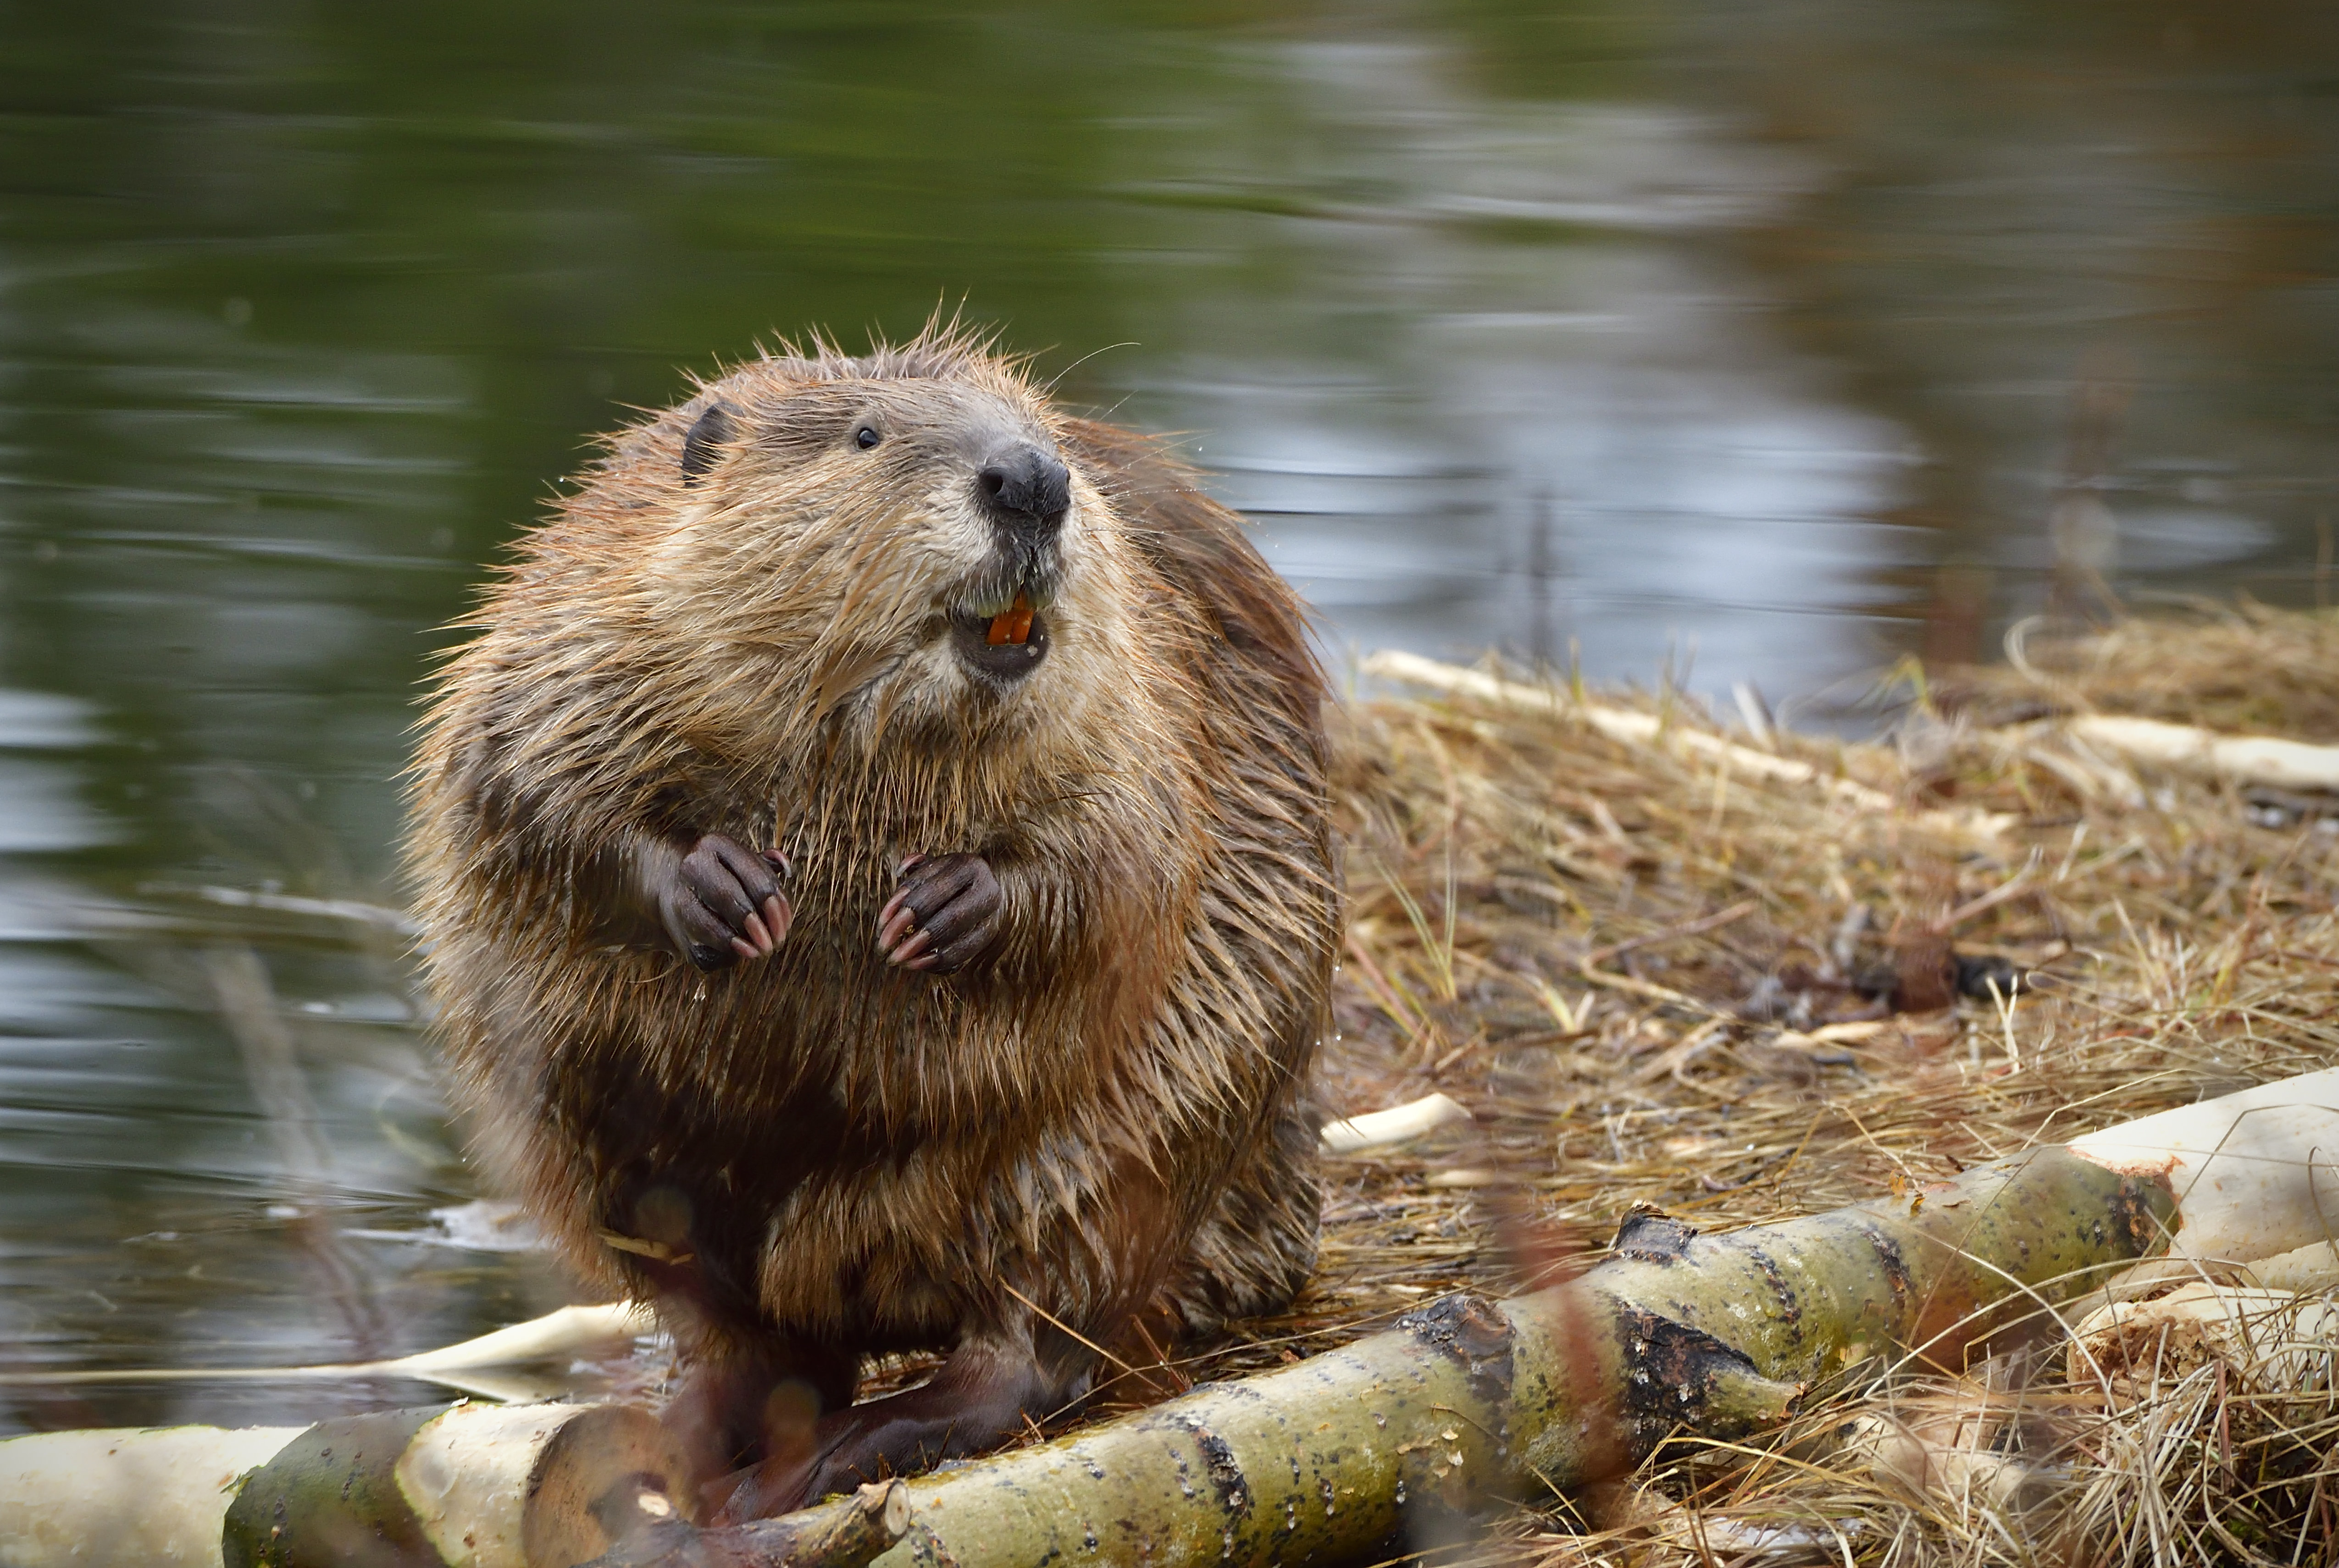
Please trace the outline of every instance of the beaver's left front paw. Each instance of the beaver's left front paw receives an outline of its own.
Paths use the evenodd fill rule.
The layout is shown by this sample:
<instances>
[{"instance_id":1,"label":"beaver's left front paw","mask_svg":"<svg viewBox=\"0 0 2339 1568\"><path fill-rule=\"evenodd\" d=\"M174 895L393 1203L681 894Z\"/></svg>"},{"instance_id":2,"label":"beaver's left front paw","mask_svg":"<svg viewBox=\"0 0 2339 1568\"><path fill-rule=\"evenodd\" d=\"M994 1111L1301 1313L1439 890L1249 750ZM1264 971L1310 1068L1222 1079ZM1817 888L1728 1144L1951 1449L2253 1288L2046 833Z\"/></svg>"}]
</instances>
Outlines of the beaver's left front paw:
<instances>
[{"instance_id":1,"label":"beaver's left front paw","mask_svg":"<svg viewBox=\"0 0 2339 1568\"><path fill-rule=\"evenodd\" d=\"M879 913L878 944L893 964L917 971L950 973L988 956L997 936L1003 899L1000 885L989 864L979 854L959 853L936 857L913 856L902 866L898 889Z\"/></svg>"}]
</instances>

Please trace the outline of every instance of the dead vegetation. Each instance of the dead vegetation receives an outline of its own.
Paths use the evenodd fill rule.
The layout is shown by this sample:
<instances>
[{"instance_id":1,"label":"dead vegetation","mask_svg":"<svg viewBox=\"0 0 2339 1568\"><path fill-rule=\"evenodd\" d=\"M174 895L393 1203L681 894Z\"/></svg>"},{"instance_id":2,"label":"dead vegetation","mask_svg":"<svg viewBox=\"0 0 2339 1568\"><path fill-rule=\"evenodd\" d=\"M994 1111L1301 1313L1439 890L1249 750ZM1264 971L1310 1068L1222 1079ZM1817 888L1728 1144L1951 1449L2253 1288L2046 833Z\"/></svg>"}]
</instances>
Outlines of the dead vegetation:
<instances>
[{"instance_id":1,"label":"dead vegetation","mask_svg":"<svg viewBox=\"0 0 2339 1568\"><path fill-rule=\"evenodd\" d=\"M1485 700L1377 700L1350 708L1338 788L1354 906L1325 1094L1345 1114L1444 1090L1475 1116L1411 1147L1330 1159L1323 1265L1297 1312L1190 1372L1219 1376L1356 1335L1446 1287L1517 1291L1597 1253L1636 1203L1711 1229L1816 1211L2197 1098L2329 1065L2339 1054L2339 835L2319 800L2269 803L2237 785L2137 773L2036 721L2090 708L2304 739L2339 738L2339 617L2251 608L2180 622L2131 623L2051 653L2032 640L2022 668L1912 678L1887 743L1860 746L1784 736L1775 748L1891 795L1900 810L1734 764L1727 752L1606 738L1571 716ZM1791 1430L1743 1451L1678 1444L1597 1496L1522 1514L1472 1553L1507 1562L1558 1563L2330 1563L2339 1533L2339 1392L2314 1336L2137 1349L2117 1373L2068 1363L2062 1329L2044 1321L1970 1366L1876 1366L1811 1396ZM1720 727L1690 700L1665 694L1621 701L1712 734Z\"/></svg>"},{"instance_id":2,"label":"dead vegetation","mask_svg":"<svg viewBox=\"0 0 2339 1568\"><path fill-rule=\"evenodd\" d=\"M2055 639L2046 632L2016 638L2011 647L2021 662L1939 673L1930 694L1937 706L1980 723L2004 725L2053 714L2091 711L2194 724L2227 733L2275 735L2308 742L2339 741L2339 616L2284 612L2246 601L2236 604L2203 603L2186 616L2129 619L2077 642Z\"/></svg>"}]
</instances>

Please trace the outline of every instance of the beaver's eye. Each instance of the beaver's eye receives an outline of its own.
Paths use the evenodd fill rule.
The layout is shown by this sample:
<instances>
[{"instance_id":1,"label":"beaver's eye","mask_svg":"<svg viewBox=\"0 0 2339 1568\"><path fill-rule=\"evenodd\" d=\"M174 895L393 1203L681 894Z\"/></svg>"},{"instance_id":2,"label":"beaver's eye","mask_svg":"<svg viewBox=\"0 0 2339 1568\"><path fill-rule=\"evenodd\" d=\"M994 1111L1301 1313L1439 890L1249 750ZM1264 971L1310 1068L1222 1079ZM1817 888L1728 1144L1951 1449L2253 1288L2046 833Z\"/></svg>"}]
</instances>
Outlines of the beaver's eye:
<instances>
[{"instance_id":1,"label":"beaver's eye","mask_svg":"<svg viewBox=\"0 0 2339 1568\"><path fill-rule=\"evenodd\" d=\"M858 447L863 449L869 449L879 444L880 438L878 433L873 427L864 426L857 430L854 438Z\"/></svg>"}]
</instances>

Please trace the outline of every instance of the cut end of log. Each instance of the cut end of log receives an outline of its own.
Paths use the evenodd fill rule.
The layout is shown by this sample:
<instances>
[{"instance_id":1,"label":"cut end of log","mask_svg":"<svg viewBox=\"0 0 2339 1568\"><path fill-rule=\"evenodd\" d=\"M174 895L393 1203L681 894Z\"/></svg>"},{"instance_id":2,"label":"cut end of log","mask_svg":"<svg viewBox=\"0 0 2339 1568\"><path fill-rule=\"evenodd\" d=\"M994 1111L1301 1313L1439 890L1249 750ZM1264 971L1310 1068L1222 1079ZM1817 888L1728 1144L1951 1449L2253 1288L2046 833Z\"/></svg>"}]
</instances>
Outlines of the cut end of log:
<instances>
[{"instance_id":1,"label":"cut end of log","mask_svg":"<svg viewBox=\"0 0 2339 1568\"><path fill-rule=\"evenodd\" d=\"M605 1553L615 1541L659 1520L690 1516L692 1496L686 1459L666 1427L642 1407L619 1405L591 1405L562 1424L544 1449L525 1484L522 1561L530 1568L583 1563Z\"/></svg>"},{"instance_id":2,"label":"cut end of log","mask_svg":"<svg viewBox=\"0 0 2339 1568\"><path fill-rule=\"evenodd\" d=\"M594 1559L687 1506L684 1457L663 1425L643 1408L617 1405L500 1406L466 1403L449 1408L388 1412L321 1423L301 1433L246 1480L230 1506L220 1539L225 1568L305 1568L350 1562L352 1542L391 1542L409 1562L462 1563L468 1568L569 1568Z\"/></svg>"},{"instance_id":3,"label":"cut end of log","mask_svg":"<svg viewBox=\"0 0 2339 1568\"><path fill-rule=\"evenodd\" d=\"M2068 1374L2075 1383L2101 1381L2117 1404L2132 1404L2203 1366L2222 1362L2232 1374L2291 1386L2306 1377L2325 1359L2334 1334L2339 1334L2339 1308L2325 1301L2285 1291L2220 1286L2196 1280L2156 1299L2107 1304L2079 1323L2068 1353Z\"/></svg>"},{"instance_id":4,"label":"cut end of log","mask_svg":"<svg viewBox=\"0 0 2339 1568\"><path fill-rule=\"evenodd\" d=\"M907 1531L911 1516L911 1508L908 1492L902 1483L897 1480L858 1489L864 1496L873 1491L880 1491L882 1495L872 1512L880 1529L892 1540L897 1540Z\"/></svg>"}]
</instances>

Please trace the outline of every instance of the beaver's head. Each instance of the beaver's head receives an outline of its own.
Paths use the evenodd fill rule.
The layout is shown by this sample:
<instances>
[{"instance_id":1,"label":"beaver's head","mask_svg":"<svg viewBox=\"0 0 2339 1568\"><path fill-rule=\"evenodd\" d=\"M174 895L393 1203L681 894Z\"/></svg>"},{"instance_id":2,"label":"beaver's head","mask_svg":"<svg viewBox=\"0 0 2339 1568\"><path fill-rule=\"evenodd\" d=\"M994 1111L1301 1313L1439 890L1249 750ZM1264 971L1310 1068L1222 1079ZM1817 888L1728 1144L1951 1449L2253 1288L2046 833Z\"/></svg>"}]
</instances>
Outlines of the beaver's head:
<instances>
[{"instance_id":1,"label":"beaver's head","mask_svg":"<svg viewBox=\"0 0 2339 1568\"><path fill-rule=\"evenodd\" d=\"M755 360L713 384L678 413L689 422L671 478L674 524L655 550L646 587L658 617L736 658L739 673L801 720L841 714L864 725L1024 729L1092 692L1143 676L1142 638L1132 626L1131 547L1114 508L1060 438L1061 419L1013 366L960 340L931 338L857 359L827 353Z\"/></svg>"}]
</instances>

